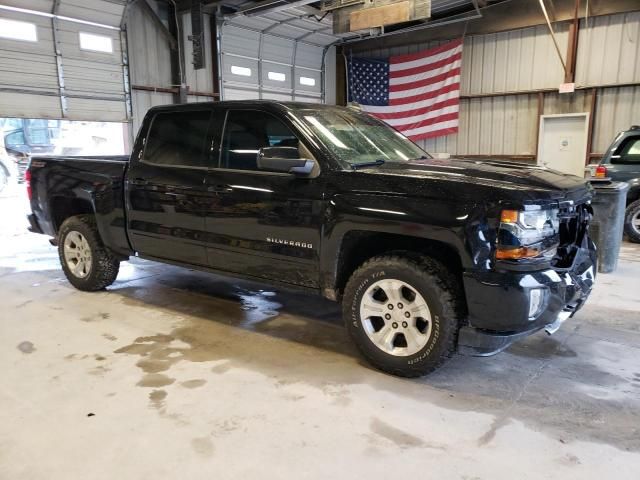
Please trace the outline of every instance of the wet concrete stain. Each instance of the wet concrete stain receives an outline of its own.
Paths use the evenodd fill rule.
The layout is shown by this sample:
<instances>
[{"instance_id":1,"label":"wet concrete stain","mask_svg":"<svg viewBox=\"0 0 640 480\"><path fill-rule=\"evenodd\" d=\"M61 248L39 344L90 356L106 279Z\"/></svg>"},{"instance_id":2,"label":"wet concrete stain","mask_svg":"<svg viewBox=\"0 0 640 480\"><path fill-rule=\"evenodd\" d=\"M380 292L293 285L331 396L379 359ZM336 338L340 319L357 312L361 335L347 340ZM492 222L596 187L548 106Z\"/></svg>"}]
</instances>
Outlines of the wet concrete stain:
<instances>
[{"instance_id":1,"label":"wet concrete stain","mask_svg":"<svg viewBox=\"0 0 640 480\"><path fill-rule=\"evenodd\" d=\"M206 384L206 380L202 379L191 379L193 380L184 381L180 383L180 385L186 388L190 389L194 389L202 386Z\"/></svg>"},{"instance_id":2,"label":"wet concrete stain","mask_svg":"<svg viewBox=\"0 0 640 480\"><path fill-rule=\"evenodd\" d=\"M165 406L165 400L167 396L167 392L164 390L160 390L156 389L149 393L149 397L150 403L152 407L158 410Z\"/></svg>"},{"instance_id":3,"label":"wet concrete stain","mask_svg":"<svg viewBox=\"0 0 640 480\"><path fill-rule=\"evenodd\" d=\"M213 367L211 369L212 374L213 373L219 374L223 374L225 373L231 369L231 365L227 362Z\"/></svg>"},{"instance_id":4,"label":"wet concrete stain","mask_svg":"<svg viewBox=\"0 0 640 480\"><path fill-rule=\"evenodd\" d=\"M426 448L442 450L446 450L446 446L439 444L428 442L416 436L402 430L374 417L371 419L370 426L371 432L391 442L399 448L401 449L416 448Z\"/></svg>"},{"instance_id":5,"label":"wet concrete stain","mask_svg":"<svg viewBox=\"0 0 640 480\"><path fill-rule=\"evenodd\" d=\"M166 386L174 383L175 379L162 374L152 373L142 376L142 379L135 385L143 387L152 387L154 388Z\"/></svg>"},{"instance_id":6,"label":"wet concrete stain","mask_svg":"<svg viewBox=\"0 0 640 480\"><path fill-rule=\"evenodd\" d=\"M492 423L489 429L478 439L477 444L480 447L488 445L495 437L498 431L502 428L510 423L510 418L504 416L500 416L495 418Z\"/></svg>"},{"instance_id":7,"label":"wet concrete stain","mask_svg":"<svg viewBox=\"0 0 640 480\"><path fill-rule=\"evenodd\" d=\"M88 323L96 321L105 320L110 318L110 313L100 312L96 314L91 316L87 316L80 318L80 320L86 323Z\"/></svg>"},{"instance_id":8,"label":"wet concrete stain","mask_svg":"<svg viewBox=\"0 0 640 480\"><path fill-rule=\"evenodd\" d=\"M508 351L513 354L522 357L540 359L545 359L555 357L576 357L577 353L573 350L554 338L547 336L538 335L526 343L515 343Z\"/></svg>"},{"instance_id":9,"label":"wet concrete stain","mask_svg":"<svg viewBox=\"0 0 640 480\"><path fill-rule=\"evenodd\" d=\"M17 345L17 349L23 353L25 354L29 354L33 353L36 349L33 343L29 341L24 341Z\"/></svg>"},{"instance_id":10,"label":"wet concrete stain","mask_svg":"<svg viewBox=\"0 0 640 480\"><path fill-rule=\"evenodd\" d=\"M632 408L637 402L627 394L621 411L622 390L620 399L598 399L580 387L592 383L626 385L635 392L633 379L614 376L588 360L592 354L582 345L558 345L555 337L549 338L542 334L522 341L514 349L493 358L481 359L456 356L446 365L428 377L409 381L381 377L362 361L344 333L338 306L302 294L288 293L265 299L282 305L279 315L270 318L268 309L260 321L247 321L248 312L260 313L260 309L243 310L238 288L224 280L193 272L172 271L171 275L157 278L154 288L129 285L111 292L120 295L124 305L154 307L164 315L179 319L179 328L118 349L120 353L138 356L138 360L155 360L138 365L143 372L157 368L157 363L170 368L180 361L204 361L219 362L210 368L213 373L226 374L229 366L261 373L274 379L274 387L298 383L322 389L330 378L344 385L365 383L376 389L398 393L397 381L402 383L403 396L429 402L444 408L467 412L471 410L524 422L556 438L561 436L569 441L584 440L605 442L625 450L640 450L640 438L635 427L640 419L640 409ZM579 314L580 318L568 324L563 330L565 337L578 322L595 325L606 324L609 332L628 331L639 332L637 315L625 311L592 309L588 305ZM535 372L539 366L549 361L551 370L539 379ZM524 393L521 388L534 376L535 386ZM288 342L284 350L274 351L277 339ZM241 293L251 295L256 289L247 286ZM495 436L495 432L485 436L487 444ZM610 427L604 429L599 427L605 420ZM617 348L624 348L624 341L618 341ZM247 342L253 342L254 348L246 348ZM363 368L355 368L354 361Z\"/></svg>"},{"instance_id":11,"label":"wet concrete stain","mask_svg":"<svg viewBox=\"0 0 640 480\"><path fill-rule=\"evenodd\" d=\"M214 429L212 435L219 437L225 436L243 428L243 424L246 419L239 417L236 416L229 418L218 421L214 424ZM253 420L261 419L261 416L256 416L252 417L252 421Z\"/></svg>"},{"instance_id":12,"label":"wet concrete stain","mask_svg":"<svg viewBox=\"0 0 640 480\"><path fill-rule=\"evenodd\" d=\"M194 452L203 457L209 457L213 456L214 452L214 447L213 443L210 438L206 437L200 437L192 439L191 446Z\"/></svg>"},{"instance_id":13,"label":"wet concrete stain","mask_svg":"<svg viewBox=\"0 0 640 480\"><path fill-rule=\"evenodd\" d=\"M99 365L89 370L89 374L97 376L102 376L108 372L112 370L111 369L103 365Z\"/></svg>"},{"instance_id":14,"label":"wet concrete stain","mask_svg":"<svg viewBox=\"0 0 640 480\"><path fill-rule=\"evenodd\" d=\"M345 386L341 384L331 383L326 383L322 388L322 392L327 396L333 399L331 403L332 405L343 406L347 406L351 403L351 399L349 396L349 390Z\"/></svg>"}]
</instances>

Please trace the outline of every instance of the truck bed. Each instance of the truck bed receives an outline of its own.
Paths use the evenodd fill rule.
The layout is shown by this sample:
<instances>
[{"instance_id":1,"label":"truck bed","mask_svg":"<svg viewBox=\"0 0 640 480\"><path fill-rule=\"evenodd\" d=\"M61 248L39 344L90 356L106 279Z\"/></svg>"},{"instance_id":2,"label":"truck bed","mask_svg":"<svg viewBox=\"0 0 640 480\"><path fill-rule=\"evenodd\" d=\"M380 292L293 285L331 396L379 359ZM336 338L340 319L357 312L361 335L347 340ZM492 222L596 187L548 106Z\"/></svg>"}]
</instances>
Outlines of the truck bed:
<instances>
[{"instance_id":1,"label":"truck bed","mask_svg":"<svg viewBox=\"0 0 640 480\"><path fill-rule=\"evenodd\" d=\"M104 241L116 250L129 248L124 228L125 216L123 207L124 197L124 180L129 161L129 156L33 156L29 168L31 192L31 206L34 216L35 224L34 229L51 236L55 237L67 210L82 204L81 209L95 214L96 220Z\"/></svg>"}]
</instances>

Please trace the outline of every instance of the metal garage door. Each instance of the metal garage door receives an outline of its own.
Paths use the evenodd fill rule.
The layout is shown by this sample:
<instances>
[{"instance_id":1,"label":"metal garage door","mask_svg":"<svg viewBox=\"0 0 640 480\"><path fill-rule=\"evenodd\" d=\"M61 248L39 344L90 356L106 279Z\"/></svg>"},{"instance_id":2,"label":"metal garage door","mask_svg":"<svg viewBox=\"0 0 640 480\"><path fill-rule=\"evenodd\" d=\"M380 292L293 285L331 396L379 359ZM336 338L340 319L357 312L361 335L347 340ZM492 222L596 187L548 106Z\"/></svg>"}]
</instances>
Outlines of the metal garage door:
<instances>
[{"instance_id":1,"label":"metal garage door","mask_svg":"<svg viewBox=\"0 0 640 480\"><path fill-rule=\"evenodd\" d=\"M293 100L315 102L322 102L323 54L323 47L265 33L234 25L226 25L222 28L221 43L223 99L228 100L261 98L262 99Z\"/></svg>"},{"instance_id":2,"label":"metal garage door","mask_svg":"<svg viewBox=\"0 0 640 480\"><path fill-rule=\"evenodd\" d=\"M237 13L226 17L218 29L218 49L221 54L222 99L270 99L333 103L335 98L334 66L335 62L335 49L332 45L349 35L333 35L331 15L316 16L317 10L295 3L290 6L267 9L261 13L244 15L242 0L232 0L232 3L238 3L239 9Z\"/></svg>"},{"instance_id":3,"label":"metal garage door","mask_svg":"<svg viewBox=\"0 0 640 480\"><path fill-rule=\"evenodd\" d=\"M126 0L0 0L0 113L2 117L58 118L77 120L110 121L124 122L130 118L127 72L120 26ZM10 7L19 7L22 11Z\"/></svg>"}]
</instances>

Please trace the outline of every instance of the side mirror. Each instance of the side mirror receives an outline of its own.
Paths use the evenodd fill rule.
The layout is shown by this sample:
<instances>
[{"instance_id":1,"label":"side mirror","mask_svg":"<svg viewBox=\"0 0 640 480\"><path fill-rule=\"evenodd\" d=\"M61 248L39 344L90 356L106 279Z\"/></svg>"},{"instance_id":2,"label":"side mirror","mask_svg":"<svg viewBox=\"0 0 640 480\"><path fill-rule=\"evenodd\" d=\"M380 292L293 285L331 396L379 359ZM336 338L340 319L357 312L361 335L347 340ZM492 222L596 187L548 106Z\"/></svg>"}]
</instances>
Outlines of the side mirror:
<instances>
[{"instance_id":1,"label":"side mirror","mask_svg":"<svg viewBox=\"0 0 640 480\"><path fill-rule=\"evenodd\" d=\"M257 157L257 166L259 170L282 172L304 175L307 175L311 173L315 164L314 160L299 158L298 148L294 147L264 147L259 150Z\"/></svg>"}]
</instances>

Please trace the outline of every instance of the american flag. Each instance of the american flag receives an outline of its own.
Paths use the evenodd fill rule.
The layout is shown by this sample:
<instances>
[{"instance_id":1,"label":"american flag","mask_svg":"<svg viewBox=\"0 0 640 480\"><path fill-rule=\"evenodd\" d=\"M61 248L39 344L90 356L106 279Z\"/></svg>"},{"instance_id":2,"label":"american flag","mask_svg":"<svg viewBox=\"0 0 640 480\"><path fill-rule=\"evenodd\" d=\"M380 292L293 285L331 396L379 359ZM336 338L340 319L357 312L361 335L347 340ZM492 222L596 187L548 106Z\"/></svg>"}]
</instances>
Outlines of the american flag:
<instances>
[{"instance_id":1,"label":"american flag","mask_svg":"<svg viewBox=\"0 0 640 480\"><path fill-rule=\"evenodd\" d=\"M348 63L349 101L358 103L363 110L381 119L413 140L417 140L451 134L458 132L458 122L462 44L462 39L447 43L435 48L408 55L393 56L386 60L351 58Z\"/></svg>"}]
</instances>

